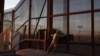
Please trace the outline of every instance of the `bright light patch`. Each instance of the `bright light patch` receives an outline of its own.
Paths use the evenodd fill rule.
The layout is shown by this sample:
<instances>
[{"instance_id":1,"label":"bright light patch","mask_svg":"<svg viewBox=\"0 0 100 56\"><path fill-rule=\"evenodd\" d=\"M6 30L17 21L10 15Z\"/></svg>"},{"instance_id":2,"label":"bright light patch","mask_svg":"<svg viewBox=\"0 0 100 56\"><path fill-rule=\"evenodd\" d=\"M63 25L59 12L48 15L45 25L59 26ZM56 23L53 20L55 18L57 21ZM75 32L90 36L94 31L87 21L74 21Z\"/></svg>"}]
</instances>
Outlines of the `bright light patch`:
<instances>
[{"instance_id":1,"label":"bright light patch","mask_svg":"<svg viewBox=\"0 0 100 56\"><path fill-rule=\"evenodd\" d=\"M4 8L5 10L8 9L13 8L17 5L20 0L5 0L5 4Z\"/></svg>"}]
</instances>

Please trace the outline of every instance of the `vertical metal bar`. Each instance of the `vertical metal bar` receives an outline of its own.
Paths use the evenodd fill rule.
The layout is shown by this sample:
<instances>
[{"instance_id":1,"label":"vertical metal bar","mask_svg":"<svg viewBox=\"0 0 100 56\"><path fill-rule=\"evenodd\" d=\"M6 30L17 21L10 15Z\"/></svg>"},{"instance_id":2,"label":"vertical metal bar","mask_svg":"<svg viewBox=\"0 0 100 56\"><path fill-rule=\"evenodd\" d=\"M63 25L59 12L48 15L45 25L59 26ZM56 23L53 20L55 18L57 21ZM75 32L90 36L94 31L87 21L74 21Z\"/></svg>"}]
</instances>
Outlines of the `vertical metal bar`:
<instances>
[{"instance_id":1,"label":"vertical metal bar","mask_svg":"<svg viewBox=\"0 0 100 56\"><path fill-rule=\"evenodd\" d=\"M29 21L28 32L29 35L28 38L31 38L31 4L32 0L29 0Z\"/></svg>"},{"instance_id":2,"label":"vertical metal bar","mask_svg":"<svg viewBox=\"0 0 100 56\"><path fill-rule=\"evenodd\" d=\"M45 8L46 0L45 0L43 4L43 6L40 13L39 18L37 18L38 20L36 24L36 27L35 28L33 38L35 35L35 33L39 24L40 20L41 17L44 9Z\"/></svg>"},{"instance_id":3,"label":"vertical metal bar","mask_svg":"<svg viewBox=\"0 0 100 56\"><path fill-rule=\"evenodd\" d=\"M12 14L12 33L15 29L15 18L14 20L15 15L15 11L13 9Z\"/></svg>"},{"instance_id":4,"label":"vertical metal bar","mask_svg":"<svg viewBox=\"0 0 100 56\"><path fill-rule=\"evenodd\" d=\"M52 22L53 24L52 20L53 20L51 16L52 14L53 16L53 0L47 0L47 37L51 38L50 37L50 35L52 28ZM45 50L47 51L48 44Z\"/></svg>"},{"instance_id":5,"label":"vertical metal bar","mask_svg":"<svg viewBox=\"0 0 100 56\"><path fill-rule=\"evenodd\" d=\"M38 32L38 36L37 36L39 41L40 39L41 41L40 36L40 30L38 30L37 34ZM38 42L38 51L40 48L40 42Z\"/></svg>"},{"instance_id":6,"label":"vertical metal bar","mask_svg":"<svg viewBox=\"0 0 100 56\"><path fill-rule=\"evenodd\" d=\"M95 56L95 52L94 39L94 0L91 0L91 42L92 52L92 56Z\"/></svg>"},{"instance_id":7,"label":"vertical metal bar","mask_svg":"<svg viewBox=\"0 0 100 56\"><path fill-rule=\"evenodd\" d=\"M31 4L32 0L29 0L29 20L28 25L29 23L28 28L28 39L32 38L31 37ZM31 47L32 42L28 42L29 46L30 49Z\"/></svg>"},{"instance_id":8,"label":"vertical metal bar","mask_svg":"<svg viewBox=\"0 0 100 56\"><path fill-rule=\"evenodd\" d=\"M69 7L70 9L69 4L70 4L69 0L67 0L67 35L69 35ZM67 53L69 53L69 42L67 40Z\"/></svg>"},{"instance_id":9,"label":"vertical metal bar","mask_svg":"<svg viewBox=\"0 0 100 56\"><path fill-rule=\"evenodd\" d=\"M67 0L67 34L69 34L69 0Z\"/></svg>"},{"instance_id":10,"label":"vertical metal bar","mask_svg":"<svg viewBox=\"0 0 100 56\"><path fill-rule=\"evenodd\" d=\"M11 35L12 35L11 38L11 48L12 50L12 45L13 33L15 25L14 22L15 24L14 16L15 16L14 12L15 12L13 9L12 14L12 24Z\"/></svg>"},{"instance_id":11,"label":"vertical metal bar","mask_svg":"<svg viewBox=\"0 0 100 56\"><path fill-rule=\"evenodd\" d=\"M0 0L0 34L3 30L3 22L4 10L4 0Z\"/></svg>"},{"instance_id":12,"label":"vertical metal bar","mask_svg":"<svg viewBox=\"0 0 100 56\"><path fill-rule=\"evenodd\" d=\"M44 51L46 51L46 29L44 32Z\"/></svg>"}]
</instances>

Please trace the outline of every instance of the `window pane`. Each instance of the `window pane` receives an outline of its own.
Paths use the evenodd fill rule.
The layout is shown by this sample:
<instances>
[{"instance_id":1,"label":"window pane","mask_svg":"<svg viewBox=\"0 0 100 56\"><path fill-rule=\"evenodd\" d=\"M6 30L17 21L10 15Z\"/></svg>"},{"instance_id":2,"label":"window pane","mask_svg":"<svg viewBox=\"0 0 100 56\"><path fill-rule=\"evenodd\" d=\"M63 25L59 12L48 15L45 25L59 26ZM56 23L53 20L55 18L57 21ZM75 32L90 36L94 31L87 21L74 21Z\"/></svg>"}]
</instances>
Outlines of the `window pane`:
<instances>
[{"instance_id":1,"label":"window pane","mask_svg":"<svg viewBox=\"0 0 100 56\"><path fill-rule=\"evenodd\" d=\"M38 29L46 29L47 22L47 18L41 18L39 22ZM38 20L36 19L32 19L31 24L31 25L33 32L35 28Z\"/></svg>"},{"instance_id":2,"label":"window pane","mask_svg":"<svg viewBox=\"0 0 100 56\"><path fill-rule=\"evenodd\" d=\"M45 0L32 0L32 13L31 11L32 15L31 14L32 18L37 17L39 17L43 6ZM47 12L47 4L45 4L45 8L43 10L42 16L46 16L47 14L46 10Z\"/></svg>"},{"instance_id":3,"label":"window pane","mask_svg":"<svg viewBox=\"0 0 100 56\"><path fill-rule=\"evenodd\" d=\"M81 11L90 10L91 8L91 0L70 0L70 12L74 12Z\"/></svg>"},{"instance_id":4,"label":"window pane","mask_svg":"<svg viewBox=\"0 0 100 56\"><path fill-rule=\"evenodd\" d=\"M91 41L91 14L79 14L75 15L71 15L70 18L70 34L73 34L74 36L74 41L79 42L85 42L86 43Z\"/></svg>"},{"instance_id":5,"label":"window pane","mask_svg":"<svg viewBox=\"0 0 100 56\"><path fill-rule=\"evenodd\" d=\"M53 17L53 27L54 31L53 31L54 33L56 28L57 29L56 32L58 30L57 34L58 32L57 36L56 41L55 39L56 44L61 44L59 45L64 47L59 47L59 50L56 50L62 52L66 52L66 43L67 39L65 33L66 35L67 29L67 20L66 16L60 16L58 17Z\"/></svg>"},{"instance_id":6,"label":"window pane","mask_svg":"<svg viewBox=\"0 0 100 56\"><path fill-rule=\"evenodd\" d=\"M41 18L40 20L37 28L35 34L37 34L38 30L43 29L47 29L47 18ZM32 19L31 22L31 33L33 38L34 31L36 27L37 21L39 20L35 19ZM35 36L36 38L36 35Z\"/></svg>"},{"instance_id":7,"label":"window pane","mask_svg":"<svg viewBox=\"0 0 100 56\"><path fill-rule=\"evenodd\" d=\"M25 0L23 4L22 4L20 8L19 6L19 8L15 13L15 19L16 17L15 22L15 29L18 29L27 19L28 21L29 8L29 0ZM24 9L23 10L23 8L24 8Z\"/></svg>"},{"instance_id":8,"label":"window pane","mask_svg":"<svg viewBox=\"0 0 100 56\"><path fill-rule=\"evenodd\" d=\"M100 9L100 0L94 0L94 8L96 9Z\"/></svg>"},{"instance_id":9,"label":"window pane","mask_svg":"<svg viewBox=\"0 0 100 56\"><path fill-rule=\"evenodd\" d=\"M95 15L94 23L95 31L94 30L95 34L95 41L96 43L100 43L100 12L96 12Z\"/></svg>"},{"instance_id":10,"label":"window pane","mask_svg":"<svg viewBox=\"0 0 100 56\"><path fill-rule=\"evenodd\" d=\"M64 33L66 33L67 29L67 20L65 16L61 16L57 17L53 17L53 29L57 29L63 32Z\"/></svg>"},{"instance_id":11,"label":"window pane","mask_svg":"<svg viewBox=\"0 0 100 56\"><path fill-rule=\"evenodd\" d=\"M6 12L4 13L3 26L3 30L5 30L10 24L11 26L12 17L12 13L10 12Z\"/></svg>"},{"instance_id":12,"label":"window pane","mask_svg":"<svg viewBox=\"0 0 100 56\"><path fill-rule=\"evenodd\" d=\"M100 53L100 45L96 45L97 43L100 44L100 12L95 12L94 17L94 34L95 44L96 42L95 46L95 50L96 56L100 55L99 51Z\"/></svg>"},{"instance_id":13,"label":"window pane","mask_svg":"<svg viewBox=\"0 0 100 56\"><path fill-rule=\"evenodd\" d=\"M53 0L53 14L57 14L66 13L66 0Z\"/></svg>"}]
</instances>

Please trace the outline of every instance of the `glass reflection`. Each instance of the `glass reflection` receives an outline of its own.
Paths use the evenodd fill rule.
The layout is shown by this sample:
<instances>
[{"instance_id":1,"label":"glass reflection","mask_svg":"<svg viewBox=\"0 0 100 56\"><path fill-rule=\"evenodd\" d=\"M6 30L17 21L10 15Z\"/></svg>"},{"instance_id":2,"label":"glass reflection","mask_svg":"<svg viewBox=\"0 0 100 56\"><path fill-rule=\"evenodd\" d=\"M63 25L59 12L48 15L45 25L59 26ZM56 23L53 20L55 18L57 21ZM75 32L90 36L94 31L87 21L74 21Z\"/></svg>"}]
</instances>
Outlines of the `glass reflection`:
<instances>
[{"instance_id":1,"label":"glass reflection","mask_svg":"<svg viewBox=\"0 0 100 56\"><path fill-rule=\"evenodd\" d=\"M70 9L69 7L71 13L72 12L76 12L81 11L90 10L91 8L91 0L70 0Z\"/></svg>"},{"instance_id":2,"label":"glass reflection","mask_svg":"<svg viewBox=\"0 0 100 56\"><path fill-rule=\"evenodd\" d=\"M23 4L22 3L21 7L18 7L20 8L16 11L15 12L15 30L19 28L28 18L29 10L29 0L25 0ZM23 8L24 8L24 9L23 10Z\"/></svg>"},{"instance_id":3,"label":"glass reflection","mask_svg":"<svg viewBox=\"0 0 100 56\"><path fill-rule=\"evenodd\" d=\"M32 12L30 13L32 13L31 17L34 18L35 17L39 17L40 15L40 13L41 11L45 0L32 0ZM42 16L46 16L47 14L47 7L46 9L47 5L46 3L43 11Z\"/></svg>"},{"instance_id":4,"label":"glass reflection","mask_svg":"<svg viewBox=\"0 0 100 56\"><path fill-rule=\"evenodd\" d=\"M53 29L57 29L63 32L64 33L68 32L67 31L67 20L65 16L62 16L58 17L53 17Z\"/></svg>"},{"instance_id":5,"label":"glass reflection","mask_svg":"<svg viewBox=\"0 0 100 56\"><path fill-rule=\"evenodd\" d=\"M96 43L100 43L100 12L96 12L94 16L95 16L94 23L94 27L96 28L94 28L95 40Z\"/></svg>"},{"instance_id":6,"label":"glass reflection","mask_svg":"<svg viewBox=\"0 0 100 56\"><path fill-rule=\"evenodd\" d=\"M46 28L47 22L46 24L47 19L45 18L41 18L39 22L38 29L46 29ZM32 19L31 24L32 30L34 30L36 26L38 19Z\"/></svg>"},{"instance_id":7,"label":"glass reflection","mask_svg":"<svg viewBox=\"0 0 100 56\"><path fill-rule=\"evenodd\" d=\"M94 9L100 9L100 0L94 0Z\"/></svg>"},{"instance_id":8,"label":"glass reflection","mask_svg":"<svg viewBox=\"0 0 100 56\"><path fill-rule=\"evenodd\" d=\"M53 14L57 14L66 13L66 6L67 8L66 0L53 0Z\"/></svg>"},{"instance_id":9,"label":"glass reflection","mask_svg":"<svg viewBox=\"0 0 100 56\"><path fill-rule=\"evenodd\" d=\"M5 12L3 22L3 30L4 30L11 24L12 18L12 13L10 12Z\"/></svg>"},{"instance_id":10,"label":"glass reflection","mask_svg":"<svg viewBox=\"0 0 100 56\"><path fill-rule=\"evenodd\" d=\"M73 34L74 36L74 41L83 42L90 42L91 38L90 39L91 35L91 14L78 14L76 15L71 15L70 18L70 34Z\"/></svg>"}]
</instances>

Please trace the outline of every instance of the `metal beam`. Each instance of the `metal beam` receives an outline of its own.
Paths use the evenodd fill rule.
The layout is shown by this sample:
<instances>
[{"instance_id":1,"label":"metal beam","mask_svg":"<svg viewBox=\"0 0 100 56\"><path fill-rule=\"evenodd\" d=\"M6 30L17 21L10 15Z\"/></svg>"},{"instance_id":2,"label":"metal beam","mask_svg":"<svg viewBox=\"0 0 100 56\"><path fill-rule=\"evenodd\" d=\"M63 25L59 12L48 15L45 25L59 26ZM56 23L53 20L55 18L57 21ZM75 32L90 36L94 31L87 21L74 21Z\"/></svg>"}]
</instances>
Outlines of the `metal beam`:
<instances>
[{"instance_id":1,"label":"metal beam","mask_svg":"<svg viewBox=\"0 0 100 56\"><path fill-rule=\"evenodd\" d=\"M94 0L91 0L91 42L92 52L92 56L95 56L95 52L94 39Z\"/></svg>"},{"instance_id":2,"label":"metal beam","mask_svg":"<svg viewBox=\"0 0 100 56\"><path fill-rule=\"evenodd\" d=\"M28 25L29 23L28 30L29 36L28 37L30 40L31 36L31 4L32 0L29 0L29 21Z\"/></svg>"},{"instance_id":3,"label":"metal beam","mask_svg":"<svg viewBox=\"0 0 100 56\"><path fill-rule=\"evenodd\" d=\"M53 15L53 0L47 0L47 37L51 38L50 37L50 34L53 27L52 28L53 20L52 22L53 18L53 17L50 16ZM47 52L47 49L48 45L47 45L46 50Z\"/></svg>"},{"instance_id":4,"label":"metal beam","mask_svg":"<svg viewBox=\"0 0 100 56\"><path fill-rule=\"evenodd\" d=\"M0 0L0 34L3 30L3 22L4 10L4 0Z\"/></svg>"},{"instance_id":5,"label":"metal beam","mask_svg":"<svg viewBox=\"0 0 100 56\"><path fill-rule=\"evenodd\" d=\"M70 19L69 14L69 0L66 1L67 5L67 25L66 23L67 27L67 33L69 36L69 17ZM69 53L69 42L67 40L67 53Z\"/></svg>"}]
</instances>

